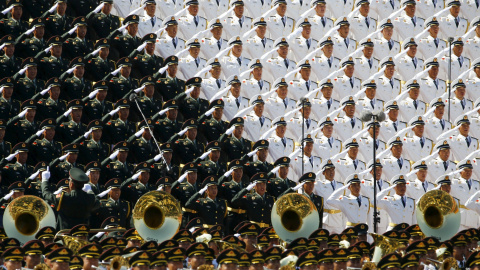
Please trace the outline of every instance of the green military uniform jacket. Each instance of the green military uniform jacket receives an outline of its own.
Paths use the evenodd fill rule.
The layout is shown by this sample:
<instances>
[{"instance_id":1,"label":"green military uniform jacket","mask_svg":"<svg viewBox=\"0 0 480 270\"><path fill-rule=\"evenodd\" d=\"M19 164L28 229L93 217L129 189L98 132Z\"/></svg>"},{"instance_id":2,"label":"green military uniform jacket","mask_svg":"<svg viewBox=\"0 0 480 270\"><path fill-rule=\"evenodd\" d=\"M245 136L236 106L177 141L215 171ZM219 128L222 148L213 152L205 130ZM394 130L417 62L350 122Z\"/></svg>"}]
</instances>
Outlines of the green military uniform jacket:
<instances>
[{"instance_id":1,"label":"green military uniform jacket","mask_svg":"<svg viewBox=\"0 0 480 270\"><path fill-rule=\"evenodd\" d=\"M198 168L198 173L197 171L200 180L202 181L207 177L213 175L219 177L223 175L227 170L227 168L226 164L219 162L214 162L210 160L206 160L201 162Z\"/></svg>"},{"instance_id":2,"label":"green military uniform jacket","mask_svg":"<svg viewBox=\"0 0 480 270\"><path fill-rule=\"evenodd\" d=\"M4 119L5 120L10 119L19 114L21 105L19 101L14 99L10 98L10 100L6 100L3 96L0 96L0 119Z\"/></svg>"},{"instance_id":3,"label":"green military uniform jacket","mask_svg":"<svg viewBox=\"0 0 480 270\"><path fill-rule=\"evenodd\" d=\"M84 171L84 167L83 165L78 163L72 164L66 161L64 161L59 163L54 167L49 169L52 171L52 179L54 179L58 181L62 179L69 178L69 173L70 169L74 168L78 168Z\"/></svg>"},{"instance_id":4,"label":"green military uniform jacket","mask_svg":"<svg viewBox=\"0 0 480 270\"><path fill-rule=\"evenodd\" d=\"M111 14L107 15L101 12L97 13L93 13L88 14L86 18L87 18L89 27L89 31L93 36L92 40L97 40L101 38L105 38L112 32L120 27L121 23L119 17Z\"/></svg>"},{"instance_id":5,"label":"green military uniform jacket","mask_svg":"<svg viewBox=\"0 0 480 270\"><path fill-rule=\"evenodd\" d=\"M58 126L57 125L56 134L57 140L61 141L65 145L70 143L76 139L80 136L85 135L83 134L87 131L87 127L85 124L81 123L77 123L71 120L63 123Z\"/></svg>"},{"instance_id":6,"label":"green military uniform jacket","mask_svg":"<svg viewBox=\"0 0 480 270\"><path fill-rule=\"evenodd\" d=\"M107 143L114 144L121 141L127 141L130 136L136 132L136 128L135 123L127 120L125 122L119 119L108 121L104 128L105 134L101 136L104 138Z\"/></svg>"},{"instance_id":7,"label":"green military uniform jacket","mask_svg":"<svg viewBox=\"0 0 480 270\"><path fill-rule=\"evenodd\" d=\"M164 59L161 57L154 54L154 55L151 56L146 54L139 54L135 56L133 60L132 73L132 77L139 79L139 80L146 76L151 76L159 70L163 65Z\"/></svg>"},{"instance_id":8,"label":"green military uniform jacket","mask_svg":"<svg viewBox=\"0 0 480 270\"><path fill-rule=\"evenodd\" d=\"M107 58L106 60L101 59L100 57L96 57L96 58L91 59L87 62L85 70L85 77L94 82L101 80L106 76L115 70L115 63L114 61Z\"/></svg>"},{"instance_id":9,"label":"green military uniform jacket","mask_svg":"<svg viewBox=\"0 0 480 270\"><path fill-rule=\"evenodd\" d=\"M45 85L45 81L38 79L34 79L33 81L26 77L22 77L24 78L20 78L16 81L14 90L13 97L21 102L31 98L37 93L43 90Z\"/></svg>"},{"instance_id":10,"label":"green military uniform jacket","mask_svg":"<svg viewBox=\"0 0 480 270\"><path fill-rule=\"evenodd\" d=\"M205 146L197 140L193 142L187 138L183 139L180 139L174 142L174 158L176 158L181 164L185 164L192 161L201 156L204 152Z\"/></svg>"},{"instance_id":11,"label":"green military uniform jacket","mask_svg":"<svg viewBox=\"0 0 480 270\"><path fill-rule=\"evenodd\" d=\"M222 143L222 148L223 152L227 155L229 161L236 159L240 159L241 158L252 150L252 142L249 140L242 137L242 138L238 139L234 136L229 136L225 134L224 134L219 138L221 145Z\"/></svg>"},{"instance_id":12,"label":"green military uniform jacket","mask_svg":"<svg viewBox=\"0 0 480 270\"><path fill-rule=\"evenodd\" d=\"M59 58L53 57L55 56L51 56L49 57L45 57L41 59L38 68L39 71L37 76L43 80L47 80L53 77L60 77L64 72L68 70L68 61L63 58L64 57Z\"/></svg>"},{"instance_id":13,"label":"green military uniform jacket","mask_svg":"<svg viewBox=\"0 0 480 270\"><path fill-rule=\"evenodd\" d=\"M224 220L227 215L227 204L226 200L217 197L215 200L207 197L203 198L198 192L189 199L185 205L185 209L186 208L196 211L198 216L202 218L206 225L224 225Z\"/></svg>"},{"instance_id":14,"label":"green military uniform jacket","mask_svg":"<svg viewBox=\"0 0 480 270\"><path fill-rule=\"evenodd\" d=\"M108 144L102 141L96 142L92 140L81 141L80 146L79 161L84 164L88 164L89 162L94 161L100 162L107 158L110 153L110 148Z\"/></svg>"},{"instance_id":15,"label":"green military uniform jacket","mask_svg":"<svg viewBox=\"0 0 480 270\"><path fill-rule=\"evenodd\" d=\"M278 177L275 178L272 178L268 180L267 185L267 190L268 194L276 198L277 200L279 196L280 196L288 189L296 186L296 183L291 180L287 178L286 179L282 179Z\"/></svg>"},{"instance_id":16,"label":"green military uniform jacket","mask_svg":"<svg viewBox=\"0 0 480 270\"><path fill-rule=\"evenodd\" d=\"M6 77L11 77L21 69L21 63L24 60L18 57L12 56L12 58L8 58L7 56L3 55L4 56L0 56L0 72L1 76Z\"/></svg>"},{"instance_id":17,"label":"green military uniform jacket","mask_svg":"<svg viewBox=\"0 0 480 270\"><path fill-rule=\"evenodd\" d=\"M101 102L95 98L86 102L83 111L88 122L98 119L101 119L104 115L108 114L111 110L113 110L114 106L112 102L104 100L105 101Z\"/></svg>"},{"instance_id":18,"label":"green military uniform jacket","mask_svg":"<svg viewBox=\"0 0 480 270\"><path fill-rule=\"evenodd\" d=\"M52 162L56 158L62 155L62 150L63 146L61 142L56 141L52 140L51 142L44 138L42 139L37 139L30 145L29 154L28 156L30 161L29 164L34 165L42 161L48 163Z\"/></svg>"},{"instance_id":19,"label":"green military uniform jacket","mask_svg":"<svg viewBox=\"0 0 480 270\"><path fill-rule=\"evenodd\" d=\"M255 174L261 172L267 173L271 171L274 167L271 163L266 162L262 162L257 160L258 161L250 162L246 163L244 166L244 173L250 178Z\"/></svg>"},{"instance_id":20,"label":"green military uniform jacket","mask_svg":"<svg viewBox=\"0 0 480 270\"><path fill-rule=\"evenodd\" d=\"M87 96L92 90L92 82L89 80L83 79L85 78L80 79L74 76L70 77L72 78L66 78L62 86L62 94L64 99L68 100L81 99Z\"/></svg>"},{"instance_id":21,"label":"green military uniform jacket","mask_svg":"<svg viewBox=\"0 0 480 270\"><path fill-rule=\"evenodd\" d=\"M137 79L129 77L130 78L126 78L120 75L119 77L114 77L110 79L109 88L107 96L107 100L108 99L114 103L120 99L124 98L127 94L129 94L131 90L138 88L139 82Z\"/></svg>"},{"instance_id":22,"label":"green military uniform jacket","mask_svg":"<svg viewBox=\"0 0 480 270\"><path fill-rule=\"evenodd\" d=\"M247 218L250 221L261 223L261 227L271 226L271 212L275 201L274 197L269 195L265 193L263 197L256 193L257 192L249 193L245 188L238 192L232 200L232 205L239 208L246 210Z\"/></svg>"},{"instance_id":23,"label":"green military uniform jacket","mask_svg":"<svg viewBox=\"0 0 480 270\"><path fill-rule=\"evenodd\" d=\"M172 136L181 131L181 128L183 124L183 122L176 121L172 121L166 117L163 119L157 120L154 125L154 134L159 142L164 143L168 141Z\"/></svg>"},{"instance_id":24,"label":"green military uniform jacket","mask_svg":"<svg viewBox=\"0 0 480 270\"><path fill-rule=\"evenodd\" d=\"M92 217L92 222L91 226L93 227L94 224L99 224L95 227L100 227L101 223L107 218L112 216L116 217L120 220L119 225L124 228L129 228L130 226L131 211L132 211L130 203L127 201L119 199L117 202L110 198L108 199L100 200L101 205L99 210L95 212L95 213Z\"/></svg>"},{"instance_id":25,"label":"green military uniform jacket","mask_svg":"<svg viewBox=\"0 0 480 270\"><path fill-rule=\"evenodd\" d=\"M12 164L7 164L2 170L2 185L7 187L13 183L17 181L25 181L25 179L29 177L33 172L33 166L25 164L23 165L17 162Z\"/></svg>"},{"instance_id":26,"label":"green military uniform jacket","mask_svg":"<svg viewBox=\"0 0 480 270\"><path fill-rule=\"evenodd\" d=\"M67 102L64 100L59 99L56 101L48 97L49 98L42 99L38 101L37 106L37 111L36 118L40 121L42 121L46 119L51 118L55 119L61 115L66 112Z\"/></svg>"},{"instance_id":27,"label":"green military uniform jacket","mask_svg":"<svg viewBox=\"0 0 480 270\"><path fill-rule=\"evenodd\" d=\"M203 135L208 142L214 141L219 139L222 134L227 130L229 123L228 121L224 121L222 120L218 121L212 117L209 119L207 119L201 123L200 124L200 131L199 133Z\"/></svg>"},{"instance_id":28,"label":"green military uniform jacket","mask_svg":"<svg viewBox=\"0 0 480 270\"><path fill-rule=\"evenodd\" d=\"M123 181L133 175L133 170L134 168L132 164L128 163L123 163L117 160L115 160L105 165L105 169L102 169L102 173L105 178L104 177L104 182L114 178L117 178Z\"/></svg>"},{"instance_id":29,"label":"green military uniform jacket","mask_svg":"<svg viewBox=\"0 0 480 270\"><path fill-rule=\"evenodd\" d=\"M184 92L185 90L185 81L177 78L165 77L167 78L162 78L157 81L157 87L159 92L163 98L164 101L167 101L173 99L178 95Z\"/></svg>"},{"instance_id":30,"label":"green military uniform jacket","mask_svg":"<svg viewBox=\"0 0 480 270\"><path fill-rule=\"evenodd\" d=\"M74 37L76 38L70 38L65 41L63 46L64 50L64 54L66 58L72 59L76 57L83 57L88 54L94 50L94 45L93 41L87 39L83 40L78 37Z\"/></svg>"}]
</instances>

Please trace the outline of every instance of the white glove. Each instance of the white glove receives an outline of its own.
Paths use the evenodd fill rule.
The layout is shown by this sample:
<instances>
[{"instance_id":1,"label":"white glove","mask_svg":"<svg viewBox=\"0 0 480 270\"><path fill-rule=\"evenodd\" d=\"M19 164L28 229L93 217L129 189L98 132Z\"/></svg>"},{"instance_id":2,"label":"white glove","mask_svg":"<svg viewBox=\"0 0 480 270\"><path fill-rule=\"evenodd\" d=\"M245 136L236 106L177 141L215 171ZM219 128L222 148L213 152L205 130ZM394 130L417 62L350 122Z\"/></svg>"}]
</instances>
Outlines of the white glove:
<instances>
[{"instance_id":1,"label":"white glove","mask_svg":"<svg viewBox=\"0 0 480 270\"><path fill-rule=\"evenodd\" d=\"M181 136L182 136L187 132L188 128L186 128L182 130L177 134Z\"/></svg>"},{"instance_id":2,"label":"white glove","mask_svg":"<svg viewBox=\"0 0 480 270\"><path fill-rule=\"evenodd\" d=\"M69 34L71 35L77 30L78 26L77 24L76 26L69 30L68 33Z\"/></svg>"},{"instance_id":3,"label":"white glove","mask_svg":"<svg viewBox=\"0 0 480 270\"><path fill-rule=\"evenodd\" d=\"M102 198L106 195L111 191L112 187L109 187L108 189L98 194L97 197Z\"/></svg>"},{"instance_id":4,"label":"white glove","mask_svg":"<svg viewBox=\"0 0 480 270\"><path fill-rule=\"evenodd\" d=\"M93 91L87 96L91 99L93 99L99 91L97 88L96 90Z\"/></svg>"},{"instance_id":5,"label":"white glove","mask_svg":"<svg viewBox=\"0 0 480 270\"><path fill-rule=\"evenodd\" d=\"M51 86L49 86L49 87L41 91L40 92L41 95L45 95L51 88Z\"/></svg>"},{"instance_id":6,"label":"white glove","mask_svg":"<svg viewBox=\"0 0 480 270\"><path fill-rule=\"evenodd\" d=\"M33 180L40 174L40 170L37 170L36 172L31 175L28 179Z\"/></svg>"},{"instance_id":7,"label":"white glove","mask_svg":"<svg viewBox=\"0 0 480 270\"><path fill-rule=\"evenodd\" d=\"M3 85L1 88L0 86L0 94L2 94L4 89Z\"/></svg>"},{"instance_id":8,"label":"white glove","mask_svg":"<svg viewBox=\"0 0 480 270\"><path fill-rule=\"evenodd\" d=\"M122 31L126 29L128 25L126 24L122 26L117 29L118 31Z\"/></svg>"},{"instance_id":9,"label":"white glove","mask_svg":"<svg viewBox=\"0 0 480 270\"><path fill-rule=\"evenodd\" d=\"M38 137L40 137L46 129L44 128L42 128L42 129L36 132L35 135Z\"/></svg>"},{"instance_id":10,"label":"white glove","mask_svg":"<svg viewBox=\"0 0 480 270\"><path fill-rule=\"evenodd\" d=\"M21 75L23 75L26 71L28 68L28 66L26 66L20 70L19 71L18 73Z\"/></svg>"},{"instance_id":11,"label":"white glove","mask_svg":"<svg viewBox=\"0 0 480 270\"><path fill-rule=\"evenodd\" d=\"M147 43L145 41L142 45L138 46L136 50L139 52L141 51L146 47Z\"/></svg>"},{"instance_id":12,"label":"white glove","mask_svg":"<svg viewBox=\"0 0 480 270\"><path fill-rule=\"evenodd\" d=\"M92 190L91 186L89 184L85 184L82 189L84 192L88 192Z\"/></svg>"},{"instance_id":13,"label":"white glove","mask_svg":"<svg viewBox=\"0 0 480 270\"><path fill-rule=\"evenodd\" d=\"M58 1L56 4L51 7L48 11L50 12L48 13L53 13L56 9L58 6Z\"/></svg>"},{"instance_id":14,"label":"white glove","mask_svg":"<svg viewBox=\"0 0 480 270\"><path fill-rule=\"evenodd\" d=\"M92 128L83 135L85 139L87 139L89 135L93 132L93 128Z\"/></svg>"},{"instance_id":15,"label":"white glove","mask_svg":"<svg viewBox=\"0 0 480 270\"><path fill-rule=\"evenodd\" d=\"M54 194L55 195L57 195L61 193L63 189L63 187L61 187L55 191Z\"/></svg>"},{"instance_id":16,"label":"white glove","mask_svg":"<svg viewBox=\"0 0 480 270\"><path fill-rule=\"evenodd\" d=\"M134 92L138 94L140 92L145 88L145 86L141 86L143 87L140 87L136 89L134 89Z\"/></svg>"},{"instance_id":17,"label":"white glove","mask_svg":"<svg viewBox=\"0 0 480 270\"><path fill-rule=\"evenodd\" d=\"M12 4L11 6L3 10L1 13L4 15L11 11L12 10L14 6Z\"/></svg>"},{"instance_id":18,"label":"white glove","mask_svg":"<svg viewBox=\"0 0 480 270\"><path fill-rule=\"evenodd\" d=\"M208 188L208 186L206 186L200 190L199 191L198 193L201 195L203 195L204 192L205 194L205 192Z\"/></svg>"},{"instance_id":19,"label":"white glove","mask_svg":"<svg viewBox=\"0 0 480 270\"><path fill-rule=\"evenodd\" d=\"M73 67L69 69L66 71L68 74L74 73L72 72L74 71L76 67Z\"/></svg>"},{"instance_id":20,"label":"white glove","mask_svg":"<svg viewBox=\"0 0 480 270\"><path fill-rule=\"evenodd\" d=\"M300 183L298 184L293 188L291 189L295 191L296 191L300 189L300 187L301 189L304 183Z\"/></svg>"},{"instance_id":21,"label":"white glove","mask_svg":"<svg viewBox=\"0 0 480 270\"><path fill-rule=\"evenodd\" d=\"M41 176L42 174L42 182L48 182L49 179L51 175L49 171L49 166L47 166L47 170L43 172L42 172Z\"/></svg>"},{"instance_id":22,"label":"white glove","mask_svg":"<svg viewBox=\"0 0 480 270\"><path fill-rule=\"evenodd\" d=\"M14 193L14 191L13 190L1 199L5 200L9 200L12 196Z\"/></svg>"},{"instance_id":23,"label":"white glove","mask_svg":"<svg viewBox=\"0 0 480 270\"><path fill-rule=\"evenodd\" d=\"M117 113L120 109L120 107L119 107L115 109L110 112L109 113L110 116L112 116Z\"/></svg>"},{"instance_id":24,"label":"white glove","mask_svg":"<svg viewBox=\"0 0 480 270\"><path fill-rule=\"evenodd\" d=\"M212 149L210 149L210 150L206 152L200 156L200 159L204 160L212 151Z\"/></svg>"},{"instance_id":25,"label":"white glove","mask_svg":"<svg viewBox=\"0 0 480 270\"><path fill-rule=\"evenodd\" d=\"M215 110L215 108L212 108L210 109L206 112L205 113L206 116L210 116Z\"/></svg>"},{"instance_id":26,"label":"white glove","mask_svg":"<svg viewBox=\"0 0 480 270\"><path fill-rule=\"evenodd\" d=\"M45 52L46 53L47 53L52 49L53 45L51 45L43 51Z\"/></svg>"},{"instance_id":27,"label":"white glove","mask_svg":"<svg viewBox=\"0 0 480 270\"><path fill-rule=\"evenodd\" d=\"M101 48L101 47L97 49L92 52L91 55L95 56L96 55L100 52Z\"/></svg>"},{"instance_id":28,"label":"white glove","mask_svg":"<svg viewBox=\"0 0 480 270\"><path fill-rule=\"evenodd\" d=\"M132 179L137 180L141 174L143 172L140 171L138 172L132 176Z\"/></svg>"},{"instance_id":29,"label":"white glove","mask_svg":"<svg viewBox=\"0 0 480 270\"><path fill-rule=\"evenodd\" d=\"M34 32L35 28L35 26L31 28L24 33L27 35L29 35Z\"/></svg>"},{"instance_id":30,"label":"white glove","mask_svg":"<svg viewBox=\"0 0 480 270\"><path fill-rule=\"evenodd\" d=\"M65 117L69 117L68 116L73 110L74 109L70 108L63 114Z\"/></svg>"},{"instance_id":31,"label":"white glove","mask_svg":"<svg viewBox=\"0 0 480 270\"><path fill-rule=\"evenodd\" d=\"M185 180L188 173L189 172L185 172L185 173L181 175L177 181L180 183L181 183Z\"/></svg>"},{"instance_id":32,"label":"white glove","mask_svg":"<svg viewBox=\"0 0 480 270\"><path fill-rule=\"evenodd\" d=\"M231 127L225 131L225 134L228 135L232 134L235 128L235 126L233 126Z\"/></svg>"},{"instance_id":33,"label":"white glove","mask_svg":"<svg viewBox=\"0 0 480 270\"><path fill-rule=\"evenodd\" d=\"M25 116L27 112L28 109L26 107L22 112L17 115L21 118Z\"/></svg>"},{"instance_id":34,"label":"white glove","mask_svg":"<svg viewBox=\"0 0 480 270\"><path fill-rule=\"evenodd\" d=\"M187 93L187 95L193 91L194 89L193 85L192 87L188 88L185 92L186 95Z\"/></svg>"},{"instance_id":35,"label":"white glove","mask_svg":"<svg viewBox=\"0 0 480 270\"><path fill-rule=\"evenodd\" d=\"M167 109L164 109L158 112L158 115L161 116L166 113L169 109L170 108L165 108Z\"/></svg>"},{"instance_id":36,"label":"white glove","mask_svg":"<svg viewBox=\"0 0 480 270\"><path fill-rule=\"evenodd\" d=\"M161 152L160 154L158 154L154 157L154 161L157 162L160 160L163 155Z\"/></svg>"},{"instance_id":37,"label":"white glove","mask_svg":"<svg viewBox=\"0 0 480 270\"><path fill-rule=\"evenodd\" d=\"M102 3L93 10L93 12L97 13L104 7L105 3L104 1L103 3Z\"/></svg>"},{"instance_id":38,"label":"white glove","mask_svg":"<svg viewBox=\"0 0 480 270\"><path fill-rule=\"evenodd\" d=\"M16 151L16 152L11 154L5 158L7 161L11 161L19 152L20 151Z\"/></svg>"},{"instance_id":39,"label":"white glove","mask_svg":"<svg viewBox=\"0 0 480 270\"><path fill-rule=\"evenodd\" d=\"M281 167L279 166L276 167L269 172L273 173L277 173Z\"/></svg>"},{"instance_id":40,"label":"white glove","mask_svg":"<svg viewBox=\"0 0 480 270\"><path fill-rule=\"evenodd\" d=\"M111 73L113 76L116 76L120 71L122 67L120 67L118 68Z\"/></svg>"},{"instance_id":41,"label":"white glove","mask_svg":"<svg viewBox=\"0 0 480 270\"><path fill-rule=\"evenodd\" d=\"M162 191L163 190L163 186L159 186L157 189L157 191Z\"/></svg>"},{"instance_id":42,"label":"white glove","mask_svg":"<svg viewBox=\"0 0 480 270\"><path fill-rule=\"evenodd\" d=\"M94 235L94 237L99 238L100 238L106 233L104 232L98 232L98 233ZM104 4L103 2L102 4Z\"/></svg>"},{"instance_id":43,"label":"white glove","mask_svg":"<svg viewBox=\"0 0 480 270\"><path fill-rule=\"evenodd\" d=\"M250 183L246 188L246 190L250 191L251 190L256 186L256 185L255 181L254 183Z\"/></svg>"},{"instance_id":44,"label":"white glove","mask_svg":"<svg viewBox=\"0 0 480 270\"><path fill-rule=\"evenodd\" d=\"M231 169L224 174L225 177L228 177L233 173L234 169L233 168Z\"/></svg>"},{"instance_id":45,"label":"white glove","mask_svg":"<svg viewBox=\"0 0 480 270\"><path fill-rule=\"evenodd\" d=\"M135 137L140 137L143 133L145 130L145 129L143 126L140 130L135 133Z\"/></svg>"},{"instance_id":46,"label":"white glove","mask_svg":"<svg viewBox=\"0 0 480 270\"><path fill-rule=\"evenodd\" d=\"M250 158L251 157L257 153L259 149L258 148L252 151L247 154Z\"/></svg>"},{"instance_id":47,"label":"white glove","mask_svg":"<svg viewBox=\"0 0 480 270\"><path fill-rule=\"evenodd\" d=\"M117 156L119 152L118 148L114 153L112 153L109 157L110 160L114 160Z\"/></svg>"},{"instance_id":48,"label":"white glove","mask_svg":"<svg viewBox=\"0 0 480 270\"><path fill-rule=\"evenodd\" d=\"M91 170L88 170L85 174L87 175L85 176L90 176L90 174Z\"/></svg>"},{"instance_id":49,"label":"white glove","mask_svg":"<svg viewBox=\"0 0 480 270\"><path fill-rule=\"evenodd\" d=\"M70 153L67 153L65 154L59 158L60 161L64 161L67 157L69 154Z\"/></svg>"}]
</instances>

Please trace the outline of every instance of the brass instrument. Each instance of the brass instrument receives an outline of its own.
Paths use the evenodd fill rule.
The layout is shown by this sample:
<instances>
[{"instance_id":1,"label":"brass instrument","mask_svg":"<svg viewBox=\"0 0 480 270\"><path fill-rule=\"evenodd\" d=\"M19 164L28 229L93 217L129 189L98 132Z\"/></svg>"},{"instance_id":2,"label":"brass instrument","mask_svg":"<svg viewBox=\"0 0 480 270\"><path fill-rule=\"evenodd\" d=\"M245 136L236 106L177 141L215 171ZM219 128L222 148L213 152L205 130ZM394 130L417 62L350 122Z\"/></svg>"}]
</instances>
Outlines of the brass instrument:
<instances>
[{"instance_id":1,"label":"brass instrument","mask_svg":"<svg viewBox=\"0 0 480 270\"><path fill-rule=\"evenodd\" d=\"M234 249L240 252L241 253L247 253L247 251L243 248L241 246L224 241L216 241L217 245L219 249L219 252L221 252L227 249Z\"/></svg>"},{"instance_id":2,"label":"brass instrument","mask_svg":"<svg viewBox=\"0 0 480 270\"><path fill-rule=\"evenodd\" d=\"M113 270L127 270L129 267L129 263L127 259L123 256L116 256L110 260L110 269Z\"/></svg>"},{"instance_id":3,"label":"brass instrument","mask_svg":"<svg viewBox=\"0 0 480 270\"><path fill-rule=\"evenodd\" d=\"M372 262L365 262L362 267L361 269L364 270L376 270L376 264Z\"/></svg>"},{"instance_id":4,"label":"brass instrument","mask_svg":"<svg viewBox=\"0 0 480 270\"><path fill-rule=\"evenodd\" d=\"M369 234L374 238L375 242L375 246L374 253L372 257L372 262L376 264L377 263L379 262L382 257L386 254L392 253L398 251L396 250L404 248L406 247L402 244L396 239L391 238L373 233Z\"/></svg>"},{"instance_id":5,"label":"brass instrument","mask_svg":"<svg viewBox=\"0 0 480 270\"><path fill-rule=\"evenodd\" d=\"M69 248L73 253L74 255L78 255L78 251L84 246L85 246L92 243L85 240L81 240L71 236L65 235L64 235L57 236L62 239L63 242L65 247Z\"/></svg>"},{"instance_id":6,"label":"brass instrument","mask_svg":"<svg viewBox=\"0 0 480 270\"><path fill-rule=\"evenodd\" d=\"M288 243L299 237L303 237L308 238L310 234L318 228L319 224L319 215L315 206L311 200L304 195L296 193L290 193L282 196L275 202L271 214L271 219L273 227L280 238L284 241Z\"/></svg>"},{"instance_id":7,"label":"brass instrument","mask_svg":"<svg viewBox=\"0 0 480 270\"><path fill-rule=\"evenodd\" d=\"M455 258L451 257L448 258L442 261L435 260L433 259L427 258L427 261L429 261L433 263L437 269L442 270L449 270L452 268L456 270L458 270L460 269Z\"/></svg>"},{"instance_id":8,"label":"brass instrument","mask_svg":"<svg viewBox=\"0 0 480 270\"><path fill-rule=\"evenodd\" d=\"M417 206L416 216L418 225L426 237L435 237L442 241L449 239L456 234L460 226L461 216L459 209L459 204L456 199L444 191L438 190L431 190L423 195L416 204Z\"/></svg>"},{"instance_id":9,"label":"brass instrument","mask_svg":"<svg viewBox=\"0 0 480 270\"><path fill-rule=\"evenodd\" d=\"M147 241L155 241L159 243L172 238L178 230L181 224L182 214L180 203L171 195L162 191L150 191L139 198L132 212L133 224L140 236Z\"/></svg>"},{"instance_id":10,"label":"brass instrument","mask_svg":"<svg viewBox=\"0 0 480 270\"><path fill-rule=\"evenodd\" d=\"M22 244L35 239L35 235L42 227L49 226L55 227L56 220L54 212L48 204L43 200L35 196L25 195L12 200L8 205L3 216L3 222L5 231L8 236L9 237L18 239Z\"/></svg>"}]
</instances>

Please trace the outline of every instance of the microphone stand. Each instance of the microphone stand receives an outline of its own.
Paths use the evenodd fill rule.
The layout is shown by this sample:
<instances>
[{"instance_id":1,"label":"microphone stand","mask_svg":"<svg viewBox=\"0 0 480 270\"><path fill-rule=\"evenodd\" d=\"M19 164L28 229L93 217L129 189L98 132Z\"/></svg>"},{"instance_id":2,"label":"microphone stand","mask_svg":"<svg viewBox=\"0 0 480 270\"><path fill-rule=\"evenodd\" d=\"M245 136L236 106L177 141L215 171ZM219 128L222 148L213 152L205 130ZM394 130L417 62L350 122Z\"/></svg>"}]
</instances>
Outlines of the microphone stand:
<instances>
[{"instance_id":1,"label":"microphone stand","mask_svg":"<svg viewBox=\"0 0 480 270\"><path fill-rule=\"evenodd\" d=\"M448 76L448 121L452 122L451 121L450 116L451 118L451 109L450 111L451 105L451 83L452 79L451 75L452 67L452 44L454 39L453 37L449 37L448 42L449 40L449 57Z\"/></svg>"},{"instance_id":2,"label":"microphone stand","mask_svg":"<svg viewBox=\"0 0 480 270\"><path fill-rule=\"evenodd\" d=\"M129 98L130 101L134 101L140 113L148 128L149 132L153 139L159 151L159 154L161 154L161 159L162 159L166 166L167 172L171 170L171 169L170 165L168 165L163 155L157 140L156 139L153 133L152 129L148 123L148 122L144 114L143 113L141 108L138 103L137 98L138 100L138 96L136 93L132 93Z\"/></svg>"},{"instance_id":3,"label":"microphone stand","mask_svg":"<svg viewBox=\"0 0 480 270\"><path fill-rule=\"evenodd\" d=\"M377 233L377 228L380 221L379 212L378 214L377 207L377 188L376 163L376 142L377 144L376 137L376 126L377 125L373 124L373 137L374 141L373 146L373 176L374 192L374 196L373 200L374 204L374 211L373 215L374 227L374 233ZM377 115L373 115L373 119L374 123L377 121Z\"/></svg>"}]
</instances>

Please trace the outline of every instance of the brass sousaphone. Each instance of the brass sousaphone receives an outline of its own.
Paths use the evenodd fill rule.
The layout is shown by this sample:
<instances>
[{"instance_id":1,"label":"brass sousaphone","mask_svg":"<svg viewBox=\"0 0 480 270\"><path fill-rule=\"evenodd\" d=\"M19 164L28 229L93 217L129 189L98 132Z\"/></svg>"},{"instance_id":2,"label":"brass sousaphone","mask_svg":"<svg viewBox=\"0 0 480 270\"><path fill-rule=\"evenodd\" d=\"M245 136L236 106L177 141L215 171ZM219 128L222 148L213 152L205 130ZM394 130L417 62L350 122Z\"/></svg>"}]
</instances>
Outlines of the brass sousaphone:
<instances>
[{"instance_id":1,"label":"brass sousaphone","mask_svg":"<svg viewBox=\"0 0 480 270\"><path fill-rule=\"evenodd\" d=\"M442 241L449 239L457 233L460 226L461 216L459 209L459 201L444 191L438 190L431 190L423 195L418 201L416 215L418 225L426 237L435 237Z\"/></svg>"},{"instance_id":2,"label":"brass sousaphone","mask_svg":"<svg viewBox=\"0 0 480 270\"><path fill-rule=\"evenodd\" d=\"M171 194L161 191L150 191L139 198L132 213L133 223L135 228L140 236L147 241L155 241L159 243L172 238L178 230L181 224L182 216L181 208L179 203Z\"/></svg>"},{"instance_id":3,"label":"brass sousaphone","mask_svg":"<svg viewBox=\"0 0 480 270\"><path fill-rule=\"evenodd\" d=\"M12 200L8 205L3 216L3 223L5 232L9 237L18 239L23 244L31 240L35 239L35 235L42 227L49 226L55 227L56 220L54 212L48 204L43 200L35 196L25 195Z\"/></svg>"},{"instance_id":4,"label":"brass sousaphone","mask_svg":"<svg viewBox=\"0 0 480 270\"><path fill-rule=\"evenodd\" d=\"M310 234L314 232L319 226L319 215L317 209L311 200L302 194L294 193L290 193L282 196L275 202L271 214L271 219L273 227L278 236L285 242L289 243L295 239L301 237L308 238Z\"/></svg>"}]
</instances>

